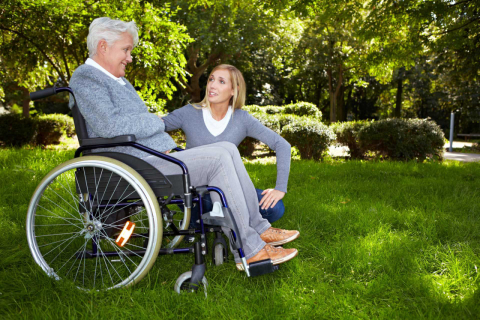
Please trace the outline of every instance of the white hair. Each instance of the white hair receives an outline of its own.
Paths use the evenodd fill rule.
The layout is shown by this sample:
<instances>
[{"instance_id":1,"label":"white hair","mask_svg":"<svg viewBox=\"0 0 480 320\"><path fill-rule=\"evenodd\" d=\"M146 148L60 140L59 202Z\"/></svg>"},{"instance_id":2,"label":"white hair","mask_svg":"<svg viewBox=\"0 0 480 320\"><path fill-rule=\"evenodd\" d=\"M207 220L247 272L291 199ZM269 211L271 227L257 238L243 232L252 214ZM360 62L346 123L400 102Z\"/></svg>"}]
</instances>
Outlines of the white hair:
<instances>
[{"instance_id":1,"label":"white hair","mask_svg":"<svg viewBox=\"0 0 480 320\"><path fill-rule=\"evenodd\" d=\"M96 18L90 25L89 29L89 33L87 37L87 45L89 53L89 57L92 58L97 52L98 44L102 39L106 41L108 46L110 46L121 38L122 33L127 32L132 36L135 47L138 43L139 38L138 35L138 27L134 21L126 22L119 20L114 20L107 17L102 17L100 18Z\"/></svg>"}]
</instances>

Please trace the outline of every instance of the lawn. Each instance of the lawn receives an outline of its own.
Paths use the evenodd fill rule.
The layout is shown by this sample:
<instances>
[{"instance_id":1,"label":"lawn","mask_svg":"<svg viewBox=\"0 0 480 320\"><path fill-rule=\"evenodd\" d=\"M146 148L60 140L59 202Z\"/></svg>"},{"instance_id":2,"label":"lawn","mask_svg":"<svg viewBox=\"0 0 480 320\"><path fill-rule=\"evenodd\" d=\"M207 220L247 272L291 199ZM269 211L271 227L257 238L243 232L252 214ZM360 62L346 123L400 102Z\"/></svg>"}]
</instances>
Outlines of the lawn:
<instances>
[{"instance_id":1,"label":"lawn","mask_svg":"<svg viewBox=\"0 0 480 320\"><path fill-rule=\"evenodd\" d=\"M480 313L479 269L480 265L480 163L407 163L344 161L293 161L288 193L284 199L287 210L285 216L273 226L300 230L302 236L287 246L299 249L299 257L281 266L276 273L250 279L236 270L233 261L216 268L208 258L206 275L209 285L207 298L202 294L176 294L173 289L176 278L191 267L193 256L161 256L144 280L132 288L100 292L83 292L66 283L58 282L47 277L34 262L30 254L25 235L25 217L29 200L37 184L50 169L72 157L72 150L0 149L0 313L4 319L113 318L123 319L272 318L359 318L448 319L477 318ZM262 188L273 187L275 180L275 164L248 163L247 168L256 186Z\"/></svg>"}]
</instances>

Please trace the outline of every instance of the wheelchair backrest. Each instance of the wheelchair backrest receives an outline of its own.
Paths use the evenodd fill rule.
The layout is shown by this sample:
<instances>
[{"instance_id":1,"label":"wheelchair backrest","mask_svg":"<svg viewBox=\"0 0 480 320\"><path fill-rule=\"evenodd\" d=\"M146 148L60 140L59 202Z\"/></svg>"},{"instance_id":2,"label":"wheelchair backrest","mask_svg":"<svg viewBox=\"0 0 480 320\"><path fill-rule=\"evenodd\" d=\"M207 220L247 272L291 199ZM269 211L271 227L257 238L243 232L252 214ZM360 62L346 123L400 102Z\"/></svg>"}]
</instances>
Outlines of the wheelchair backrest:
<instances>
[{"instance_id":1,"label":"wheelchair backrest","mask_svg":"<svg viewBox=\"0 0 480 320\"><path fill-rule=\"evenodd\" d=\"M88 134L85 120L83 116L80 112L74 97L73 98L73 105L71 108L77 136L80 145L82 145L82 140L88 138ZM71 95L71 99L72 97L74 95Z\"/></svg>"}]
</instances>

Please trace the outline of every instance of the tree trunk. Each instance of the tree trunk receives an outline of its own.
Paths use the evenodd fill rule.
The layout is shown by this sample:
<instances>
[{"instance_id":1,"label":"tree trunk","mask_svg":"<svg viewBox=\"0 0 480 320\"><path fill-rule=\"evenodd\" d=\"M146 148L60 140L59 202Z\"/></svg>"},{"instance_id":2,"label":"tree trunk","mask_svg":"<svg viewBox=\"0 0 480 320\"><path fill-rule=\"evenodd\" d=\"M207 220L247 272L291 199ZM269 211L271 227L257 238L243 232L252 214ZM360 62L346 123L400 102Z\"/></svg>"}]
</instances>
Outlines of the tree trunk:
<instances>
[{"instance_id":1,"label":"tree trunk","mask_svg":"<svg viewBox=\"0 0 480 320\"><path fill-rule=\"evenodd\" d=\"M184 91L190 95L193 102L200 102L202 99L201 94L202 90L201 89L199 80L202 75L208 67L216 62L221 61L224 53L214 53L210 54L206 62L201 65L202 66L197 66L197 62L200 48L189 47L189 55L187 63L186 70L192 75L189 84L182 82L184 87Z\"/></svg>"},{"instance_id":2,"label":"tree trunk","mask_svg":"<svg viewBox=\"0 0 480 320\"><path fill-rule=\"evenodd\" d=\"M333 88L333 78L332 69L330 68L327 69L327 73L329 81L329 85L330 107L330 122L333 123L337 121L337 99L339 96L340 88L342 87L343 77L343 68L342 64L339 64L339 68L338 72L339 74L338 79L335 90L335 92Z\"/></svg>"},{"instance_id":3,"label":"tree trunk","mask_svg":"<svg viewBox=\"0 0 480 320\"><path fill-rule=\"evenodd\" d=\"M344 98L345 87L342 84L336 98L337 104L337 120L340 121L346 121L346 108Z\"/></svg>"},{"instance_id":4,"label":"tree trunk","mask_svg":"<svg viewBox=\"0 0 480 320\"><path fill-rule=\"evenodd\" d=\"M26 88L21 88L23 95L22 105L23 115L25 118L29 118L30 105L30 101L29 92Z\"/></svg>"},{"instance_id":5,"label":"tree trunk","mask_svg":"<svg viewBox=\"0 0 480 320\"><path fill-rule=\"evenodd\" d=\"M402 101L403 85L403 79L400 77L397 81L397 87L396 100L396 104L394 112L394 117L396 118L400 118L401 116Z\"/></svg>"}]
</instances>

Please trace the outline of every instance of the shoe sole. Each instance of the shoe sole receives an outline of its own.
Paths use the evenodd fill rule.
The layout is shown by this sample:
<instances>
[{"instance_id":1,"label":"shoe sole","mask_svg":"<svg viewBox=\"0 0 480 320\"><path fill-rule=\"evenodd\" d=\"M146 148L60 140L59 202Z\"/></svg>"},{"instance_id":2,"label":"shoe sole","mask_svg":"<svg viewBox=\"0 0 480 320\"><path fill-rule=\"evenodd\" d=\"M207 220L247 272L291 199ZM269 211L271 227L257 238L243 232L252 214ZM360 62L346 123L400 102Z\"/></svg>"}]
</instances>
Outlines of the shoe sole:
<instances>
[{"instance_id":1,"label":"shoe sole","mask_svg":"<svg viewBox=\"0 0 480 320\"><path fill-rule=\"evenodd\" d=\"M292 259L297 256L298 252L299 251L295 249L295 251L288 255L276 260L272 261L273 266L274 265L277 265L288 261ZM243 264L239 263L237 263L236 266L239 271L243 271L244 269Z\"/></svg>"},{"instance_id":2,"label":"shoe sole","mask_svg":"<svg viewBox=\"0 0 480 320\"><path fill-rule=\"evenodd\" d=\"M300 233L297 230L297 233L288 238L282 240L271 242L265 242L268 244L273 246L277 246L282 245L286 243L288 243L298 238Z\"/></svg>"}]
</instances>

